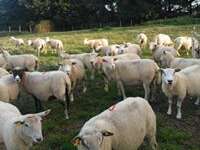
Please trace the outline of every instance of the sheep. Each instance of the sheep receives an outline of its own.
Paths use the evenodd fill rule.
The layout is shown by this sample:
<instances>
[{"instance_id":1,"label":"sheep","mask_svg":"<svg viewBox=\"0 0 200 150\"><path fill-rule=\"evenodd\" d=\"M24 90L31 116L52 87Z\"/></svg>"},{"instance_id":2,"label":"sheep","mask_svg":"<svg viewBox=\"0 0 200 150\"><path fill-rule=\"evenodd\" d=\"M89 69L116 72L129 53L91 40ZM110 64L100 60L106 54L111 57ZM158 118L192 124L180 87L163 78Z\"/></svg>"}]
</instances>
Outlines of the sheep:
<instances>
[{"instance_id":1,"label":"sheep","mask_svg":"<svg viewBox=\"0 0 200 150\"><path fill-rule=\"evenodd\" d=\"M10 39L16 46L17 47L18 47L25 44L23 39L20 38L16 38L12 36L11 35Z\"/></svg>"},{"instance_id":2,"label":"sheep","mask_svg":"<svg viewBox=\"0 0 200 150\"><path fill-rule=\"evenodd\" d=\"M200 65L200 61L199 59L191 58L175 58L170 52L164 51L163 50L163 54L160 59L161 61L161 66L165 68L174 68L183 69L190 66L195 65Z\"/></svg>"},{"instance_id":3,"label":"sheep","mask_svg":"<svg viewBox=\"0 0 200 150\"><path fill-rule=\"evenodd\" d=\"M103 46L101 45L96 48L96 51L98 51L98 53L102 53L103 56L108 56L115 55L115 51L117 54L118 49L122 46L118 44L112 44L108 46Z\"/></svg>"},{"instance_id":4,"label":"sheep","mask_svg":"<svg viewBox=\"0 0 200 150\"><path fill-rule=\"evenodd\" d=\"M198 39L193 37L192 40L192 57L195 58L200 58L200 42L197 40Z\"/></svg>"},{"instance_id":5,"label":"sheep","mask_svg":"<svg viewBox=\"0 0 200 150\"><path fill-rule=\"evenodd\" d=\"M161 69L162 75L162 90L164 93L168 98L169 107L168 108L167 114L170 115L172 114L172 109L173 97L176 96L177 96L177 113L176 117L177 119L181 119L182 117L181 109L182 103L186 96L188 96L186 95L198 97L195 103L197 105L199 105L200 99L200 92L199 94L200 86L200 81L199 83L200 77L200 66L198 65L195 65L188 67L180 71L180 69L173 69L169 68L165 69Z\"/></svg>"},{"instance_id":6,"label":"sheep","mask_svg":"<svg viewBox=\"0 0 200 150\"><path fill-rule=\"evenodd\" d=\"M153 60L149 59L138 59L134 60L115 60L113 64L108 64L108 67L111 67L111 65L114 72L114 79L117 83L118 90L118 94L123 96L124 100L126 97L125 91L124 89L124 85L135 85L142 84L145 92L145 99L150 100L153 100L151 99L150 98L151 88L152 86L152 96L154 96L155 92L155 87L157 83L158 85L160 78L159 68L158 66Z\"/></svg>"},{"instance_id":7,"label":"sheep","mask_svg":"<svg viewBox=\"0 0 200 150\"><path fill-rule=\"evenodd\" d=\"M156 131L156 116L154 112L149 104L145 99L138 97L130 97L112 106L108 109L96 116L87 121L81 129L78 135L72 139L72 143L80 150L90 149L93 150L134 150L138 149L143 142L145 137L147 137L150 145L153 150L157 150Z\"/></svg>"},{"instance_id":8,"label":"sheep","mask_svg":"<svg viewBox=\"0 0 200 150\"><path fill-rule=\"evenodd\" d=\"M71 82L69 78L64 72L60 71L39 72L25 72L25 70L20 68L15 68L13 71L13 77L19 84L22 89L23 89L34 98L37 112L42 109L41 101L48 101L49 98L54 97L59 100L63 102L64 102L65 106L65 111L64 111L66 119L69 119L68 113L69 105L69 97L71 93Z\"/></svg>"},{"instance_id":9,"label":"sheep","mask_svg":"<svg viewBox=\"0 0 200 150\"><path fill-rule=\"evenodd\" d=\"M42 123L41 121L43 117L47 116L50 112L50 110L46 110L46 111L35 114L30 114L22 115L18 109L18 108L11 104L3 102L0 102L0 113L1 111L0 120L0 125L1 123L0 130L0 143L4 143L5 146L7 150L27 150L31 148L33 144L34 143L38 143L42 141L43 141L42 128Z\"/></svg>"},{"instance_id":10,"label":"sheep","mask_svg":"<svg viewBox=\"0 0 200 150\"><path fill-rule=\"evenodd\" d=\"M129 60L140 59L140 56L136 55L138 54L130 53L131 54L126 53L124 54L122 54L114 56L110 57L112 56L108 56L92 58L91 59L90 61L92 65L94 70L97 69L98 69L99 72L102 71L104 79L104 89L107 93L109 90L109 84L108 86L109 81L110 81L115 78L114 75L114 73L111 66L109 65L111 64L116 60Z\"/></svg>"},{"instance_id":11,"label":"sheep","mask_svg":"<svg viewBox=\"0 0 200 150\"><path fill-rule=\"evenodd\" d=\"M173 43L169 35L163 34L158 34L157 36L156 34L154 41L157 45L162 46L172 46L173 44Z\"/></svg>"},{"instance_id":12,"label":"sheep","mask_svg":"<svg viewBox=\"0 0 200 150\"><path fill-rule=\"evenodd\" d=\"M39 38L32 40L28 40L28 42L27 42L29 46L31 46L35 49L37 50L37 56L39 57L40 56L40 52L43 53L43 51L46 55L47 51L46 46L46 41L40 38Z\"/></svg>"},{"instance_id":13,"label":"sheep","mask_svg":"<svg viewBox=\"0 0 200 150\"><path fill-rule=\"evenodd\" d=\"M7 75L6 75L0 78L0 101L9 102L13 102L18 99L19 93L19 87L17 83L13 78L13 75L11 74Z\"/></svg>"},{"instance_id":14,"label":"sheep","mask_svg":"<svg viewBox=\"0 0 200 150\"><path fill-rule=\"evenodd\" d=\"M4 67L8 69L12 69L16 67L19 67L27 69L29 71L33 71L38 69L39 65L39 61L37 57L31 54L14 55L10 55L8 51L1 51L2 53L2 55L5 60L6 64L3 65Z\"/></svg>"},{"instance_id":15,"label":"sheep","mask_svg":"<svg viewBox=\"0 0 200 150\"><path fill-rule=\"evenodd\" d=\"M190 49L191 51L192 45L192 38L191 37L183 36L181 37L177 37L175 40L175 45L177 46L175 46L177 50L178 54L179 52L179 50L183 47L186 49L187 53L188 56L189 54Z\"/></svg>"},{"instance_id":16,"label":"sheep","mask_svg":"<svg viewBox=\"0 0 200 150\"><path fill-rule=\"evenodd\" d=\"M91 59L96 57L98 54L96 53L85 53L77 54L73 54L69 55L71 54L66 54L62 53L61 56L63 59L77 59L81 61L82 61L83 65L84 63L85 68L86 68L91 72L90 79L93 80L94 78L95 73L92 67L92 65L90 61Z\"/></svg>"},{"instance_id":17,"label":"sheep","mask_svg":"<svg viewBox=\"0 0 200 150\"><path fill-rule=\"evenodd\" d=\"M0 78L4 76L9 74L9 72L3 68L0 67Z\"/></svg>"},{"instance_id":18,"label":"sheep","mask_svg":"<svg viewBox=\"0 0 200 150\"><path fill-rule=\"evenodd\" d=\"M72 87L72 92L74 91L77 85L80 81L83 81L83 92L85 93L87 89L86 85L86 81L85 68L83 64L80 60L76 59L65 59L62 64L60 64L59 70L64 72L68 74L71 81ZM75 98L71 97L71 101L74 101L74 99ZM72 95L73 97L73 94Z\"/></svg>"},{"instance_id":19,"label":"sheep","mask_svg":"<svg viewBox=\"0 0 200 150\"><path fill-rule=\"evenodd\" d=\"M86 45L93 50L94 53L97 49L98 52L97 47L102 46L108 46L109 44L108 39L103 39L105 38L101 39L97 39L89 40L86 38L84 40L84 45Z\"/></svg>"},{"instance_id":20,"label":"sheep","mask_svg":"<svg viewBox=\"0 0 200 150\"><path fill-rule=\"evenodd\" d=\"M150 48L152 52L152 56L155 61L156 61L159 65L161 61L160 60L161 56L162 56L164 51L168 51L169 52L174 56L175 56L179 55L176 50L175 48L166 46L157 46L154 42L150 42L149 47Z\"/></svg>"},{"instance_id":21,"label":"sheep","mask_svg":"<svg viewBox=\"0 0 200 150\"><path fill-rule=\"evenodd\" d=\"M147 40L148 40L147 36L143 33L141 33L137 35L137 40L140 46L140 47L144 48L147 44Z\"/></svg>"},{"instance_id":22,"label":"sheep","mask_svg":"<svg viewBox=\"0 0 200 150\"><path fill-rule=\"evenodd\" d=\"M46 43L47 43L51 46L52 50L52 53L56 53L57 50L58 55L59 57L61 53L62 53L64 49L63 42L61 40L55 39L51 39L48 37L46 37Z\"/></svg>"}]
</instances>

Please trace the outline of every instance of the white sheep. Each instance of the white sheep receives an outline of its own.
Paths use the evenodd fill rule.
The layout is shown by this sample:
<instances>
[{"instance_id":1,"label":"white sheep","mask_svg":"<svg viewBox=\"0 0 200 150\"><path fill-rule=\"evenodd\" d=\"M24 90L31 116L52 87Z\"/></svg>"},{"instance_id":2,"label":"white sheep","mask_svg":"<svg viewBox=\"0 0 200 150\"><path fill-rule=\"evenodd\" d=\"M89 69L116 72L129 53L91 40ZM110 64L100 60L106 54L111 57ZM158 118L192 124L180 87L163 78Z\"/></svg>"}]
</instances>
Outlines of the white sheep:
<instances>
[{"instance_id":1,"label":"white sheep","mask_svg":"<svg viewBox=\"0 0 200 150\"><path fill-rule=\"evenodd\" d=\"M19 67L27 69L29 71L33 71L38 69L39 65L39 61L37 57L31 54L14 55L10 55L8 51L0 51L2 52L2 56L5 60L6 64L5 64L2 66L8 69L12 69L16 67Z\"/></svg>"},{"instance_id":2,"label":"white sheep","mask_svg":"<svg viewBox=\"0 0 200 150\"><path fill-rule=\"evenodd\" d=\"M176 50L175 48L167 46L159 46L154 43L155 42L150 42L149 47L152 52L152 56L155 61L159 64L160 64L160 59L163 54L164 51L168 51L169 52L174 56L175 56L179 55Z\"/></svg>"},{"instance_id":3,"label":"white sheep","mask_svg":"<svg viewBox=\"0 0 200 150\"><path fill-rule=\"evenodd\" d=\"M6 75L9 75L9 72L3 68L0 67L0 78Z\"/></svg>"},{"instance_id":4,"label":"white sheep","mask_svg":"<svg viewBox=\"0 0 200 150\"><path fill-rule=\"evenodd\" d=\"M141 57L136 54L132 53L128 54L130 53L124 53L126 54L122 54L114 56L95 57L91 58L90 61L93 67L93 70L98 70L99 73L103 73L104 81L104 89L107 93L109 90L109 81L113 80L115 79L115 75L113 71L113 69L111 65L113 64L115 60L128 60L141 59L139 58Z\"/></svg>"},{"instance_id":5,"label":"white sheep","mask_svg":"<svg viewBox=\"0 0 200 150\"><path fill-rule=\"evenodd\" d=\"M192 57L195 58L200 58L200 44L199 40L196 40L198 39L193 37L192 40Z\"/></svg>"},{"instance_id":6,"label":"white sheep","mask_svg":"<svg viewBox=\"0 0 200 150\"><path fill-rule=\"evenodd\" d=\"M1 123L0 130L0 143L4 143L4 146L5 144L7 150L27 150L31 148L33 144L34 143L38 143L42 141L43 141L42 128L42 117L44 117L50 113L50 110L49 110L35 114L30 114L22 115L18 109L13 105L8 103L2 102L0 102L0 113L1 111L0 120L0 125Z\"/></svg>"},{"instance_id":7,"label":"white sheep","mask_svg":"<svg viewBox=\"0 0 200 150\"><path fill-rule=\"evenodd\" d=\"M73 93L74 92L76 87L77 87L77 86L82 80L83 86L83 92L85 93L87 89L86 84L86 73L84 65L80 60L76 59L65 59L62 64L60 64L59 70L64 72L69 75L69 77L71 81L72 88L71 88ZM73 101L74 101L74 97L71 97L70 100ZM70 95L73 96L73 94Z\"/></svg>"},{"instance_id":8,"label":"white sheep","mask_svg":"<svg viewBox=\"0 0 200 150\"><path fill-rule=\"evenodd\" d=\"M79 133L72 141L75 146L77 146L78 150L84 150L88 149L95 150L134 150L138 149L143 142L146 136L152 149L155 150L157 149L156 132L156 116L154 112L149 104L145 99L138 97L132 98L130 97L112 106L98 115L92 118L86 122Z\"/></svg>"},{"instance_id":9,"label":"white sheep","mask_svg":"<svg viewBox=\"0 0 200 150\"><path fill-rule=\"evenodd\" d=\"M64 102L65 106L65 116L67 120L69 118L68 114L69 104L69 97L71 93L71 82L69 78L64 72L60 71L39 72L25 72L23 69L17 68L13 70L13 77L28 94L32 95L35 101L36 109L38 111L42 109L41 101L48 101L49 98L53 96L54 97L58 100Z\"/></svg>"},{"instance_id":10,"label":"white sheep","mask_svg":"<svg viewBox=\"0 0 200 150\"><path fill-rule=\"evenodd\" d=\"M173 56L170 52L166 51L164 51L163 54L160 59L161 61L161 66L164 68L184 69L184 68L194 65L200 65L200 61L199 59L191 58L177 58Z\"/></svg>"},{"instance_id":11,"label":"white sheep","mask_svg":"<svg viewBox=\"0 0 200 150\"><path fill-rule=\"evenodd\" d=\"M28 40L28 42L27 42L29 46L31 46L35 49L37 50L37 56L39 57L40 56L40 52L43 53L43 51L46 55L47 51L46 46L46 41L40 38L37 38L33 40Z\"/></svg>"},{"instance_id":12,"label":"white sheep","mask_svg":"<svg viewBox=\"0 0 200 150\"><path fill-rule=\"evenodd\" d=\"M17 101L17 99L19 95L19 87L17 83L13 78L13 76L11 73L10 75L6 75L0 78L0 101L9 102L14 102L16 99Z\"/></svg>"},{"instance_id":13,"label":"white sheep","mask_svg":"<svg viewBox=\"0 0 200 150\"><path fill-rule=\"evenodd\" d=\"M96 39L88 40L86 37L84 40L84 45L86 45L93 50L93 52L99 49L96 49L101 46L108 46L109 44L108 39Z\"/></svg>"},{"instance_id":14,"label":"white sheep","mask_svg":"<svg viewBox=\"0 0 200 150\"><path fill-rule=\"evenodd\" d=\"M143 33L141 33L137 35L137 40L140 46L140 47L144 48L147 44L148 40L147 36Z\"/></svg>"},{"instance_id":15,"label":"white sheep","mask_svg":"<svg viewBox=\"0 0 200 150\"><path fill-rule=\"evenodd\" d=\"M169 35L163 34L159 34L155 36L154 41L157 45L162 46L172 46L173 44L173 43Z\"/></svg>"},{"instance_id":16,"label":"white sheep","mask_svg":"<svg viewBox=\"0 0 200 150\"><path fill-rule=\"evenodd\" d=\"M16 38L12 36L11 35L10 39L16 46L17 47L18 47L25 44L23 39L21 38Z\"/></svg>"},{"instance_id":17,"label":"white sheep","mask_svg":"<svg viewBox=\"0 0 200 150\"><path fill-rule=\"evenodd\" d=\"M93 81L95 73L92 67L92 65L90 61L92 58L97 58L95 57L99 54L95 53L88 53L74 54L70 54L62 53L61 56L62 59L77 59L81 61L82 61L83 65L84 63L85 68L87 68L91 73L90 77Z\"/></svg>"},{"instance_id":18,"label":"white sheep","mask_svg":"<svg viewBox=\"0 0 200 150\"><path fill-rule=\"evenodd\" d=\"M161 69L162 75L162 90L164 93L168 98L169 107L168 108L167 114L170 115L172 114L172 109L173 97L176 96L177 96L177 113L176 117L177 119L181 119L182 117L181 109L183 100L185 99L186 95L197 97L197 102L196 100L195 104L198 105L200 101L200 77L200 66L198 65L194 65L184 69L179 72L176 72L180 70L178 69L173 69L169 68L165 69Z\"/></svg>"},{"instance_id":19,"label":"white sheep","mask_svg":"<svg viewBox=\"0 0 200 150\"><path fill-rule=\"evenodd\" d=\"M175 46L177 50L178 53L181 53L179 52L182 47L186 49L187 53L188 56L189 54L190 49L191 51L192 45L192 38L191 37L184 36L180 37L177 37L175 40Z\"/></svg>"},{"instance_id":20,"label":"white sheep","mask_svg":"<svg viewBox=\"0 0 200 150\"><path fill-rule=\"evenodd\" d=\"M61 40L55 39L51 39L48 37L46 37L46 43L48 43L52 49L52 53L58 53L58 56L61 56L59 55L63 52L64 48L63 43Z\"/></svg>"}]
</instances>

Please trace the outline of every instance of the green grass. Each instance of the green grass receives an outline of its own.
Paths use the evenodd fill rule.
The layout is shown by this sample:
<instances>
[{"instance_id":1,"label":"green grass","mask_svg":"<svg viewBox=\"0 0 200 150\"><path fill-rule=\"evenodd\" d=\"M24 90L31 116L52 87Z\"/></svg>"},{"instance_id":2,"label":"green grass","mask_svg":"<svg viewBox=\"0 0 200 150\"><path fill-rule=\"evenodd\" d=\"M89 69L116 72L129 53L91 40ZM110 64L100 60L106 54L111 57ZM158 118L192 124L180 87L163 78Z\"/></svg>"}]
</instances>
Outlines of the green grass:
<instances>
[{"instance_id":1,"label":"green grass","mask_svg":"<svg viewBox=\"0 0 200 150\"><path fill-rule=\"evenodd\" d=\"M109 93L104 92L103 87L102 76L97 76L97 78L93 81L88 80L88 91L84 94L76 95L74 103L71 104L70 109L70 119L65 121L64 117L63 108L61 104L55 101L49 101L48 103L44 103L45 108L51 108L52 111L48 117L43 122L43 131L45 139L42 143L33 147L32 150L74 150L75 148L70 142L73 137L78 133L80 129L87 120L102 111L106 109L113 104L118 102L116 95L117 92L115 83L113 83ZM108 38L111 43L136 42L136 35L141 32L145 32L151 41L155 35L159 33L165 33L169 35L174 39L175 37L184 35L191 36L193 24L178 26L174 25L152 24L121 28L114 28L96 29L76 31L66 32L57 32L37 34L18 34L14 36L23 38L26 40L37 37L44 37L48 36L54 38L60 39L63 41L66 52L73 53L89 52L90 50L83 45L84 38ZM198 109L193 105L193 101L185 101L183 108L183 120L179 121L175 119L175 106L173 116L170 117L166 115L167 105L167 99L162 93L157 100L156 104L152 105L157 115L157 139L161 150L197 150L200 146L200 134L199 127L200 121L198 117ZM8 39L12 34L5 34L0 37L0 45L10 49L12 53L36 53L33 49L27 46L16 48L10 43ZM40 70L54 70L58 68L56 56L49 53L46 55L42 55L40 59ZM33 98L24 93L23 93L20 99L15 103L23 113L34 112ZM129 87L127 90L127 96L143 96L144 92L142 87ZM143 54L145 58L150 58L150 51L146 48ZM144 144L140 149L149 150L148 144ZM198 29L200 26L196 25Z\"/></svg>"}]
</instances>

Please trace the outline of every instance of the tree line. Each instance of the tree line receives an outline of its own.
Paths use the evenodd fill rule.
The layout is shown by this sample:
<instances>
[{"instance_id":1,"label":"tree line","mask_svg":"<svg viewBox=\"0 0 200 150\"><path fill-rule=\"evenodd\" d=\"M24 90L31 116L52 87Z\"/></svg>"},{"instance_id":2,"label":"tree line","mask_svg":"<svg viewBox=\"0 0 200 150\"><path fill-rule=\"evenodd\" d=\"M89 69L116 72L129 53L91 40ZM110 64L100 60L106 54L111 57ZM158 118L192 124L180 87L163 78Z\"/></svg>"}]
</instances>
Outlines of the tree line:
<instances>
[{"instance_id":1,"label":"tree line","mask_svg":"<svg viewBox=\"0 0 200 150\"><path fill-rule=\"evenodd\" d=\"M88 28L92 27L113 26L123 26L130 25L143 22L144 21L165 18L175 17L183 15L191 15L198 16L200 11L200 0L0 0L0 30L1 30L8 26L12 26L17 27L22 26L27 28L36 25L39 21L44 20L50 20L54 25L54 30L69 30L73 28Z\"/></svg>"}]
</instances>

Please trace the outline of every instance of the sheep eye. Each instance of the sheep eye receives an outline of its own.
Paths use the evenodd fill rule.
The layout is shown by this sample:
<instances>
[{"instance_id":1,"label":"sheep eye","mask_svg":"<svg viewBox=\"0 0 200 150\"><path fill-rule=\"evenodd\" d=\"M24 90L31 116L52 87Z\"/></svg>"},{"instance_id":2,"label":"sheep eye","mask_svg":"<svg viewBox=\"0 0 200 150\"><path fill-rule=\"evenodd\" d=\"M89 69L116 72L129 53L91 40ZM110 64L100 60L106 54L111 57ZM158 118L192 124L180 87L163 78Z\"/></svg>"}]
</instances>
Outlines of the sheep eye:
<instances>
[{"instance_id":1,"label":"sheep eye","mask_svg":"<svg viewBox=\"0 0 200 150\"><path fill-rule=\"evenodd\" d=\"M25 122L25 127L29 127L30 126L26 123Z\"/></svg>"}]
</instances>

